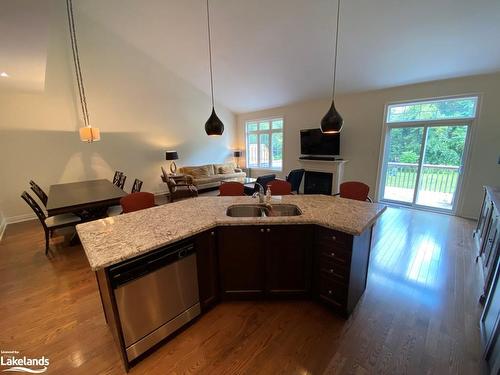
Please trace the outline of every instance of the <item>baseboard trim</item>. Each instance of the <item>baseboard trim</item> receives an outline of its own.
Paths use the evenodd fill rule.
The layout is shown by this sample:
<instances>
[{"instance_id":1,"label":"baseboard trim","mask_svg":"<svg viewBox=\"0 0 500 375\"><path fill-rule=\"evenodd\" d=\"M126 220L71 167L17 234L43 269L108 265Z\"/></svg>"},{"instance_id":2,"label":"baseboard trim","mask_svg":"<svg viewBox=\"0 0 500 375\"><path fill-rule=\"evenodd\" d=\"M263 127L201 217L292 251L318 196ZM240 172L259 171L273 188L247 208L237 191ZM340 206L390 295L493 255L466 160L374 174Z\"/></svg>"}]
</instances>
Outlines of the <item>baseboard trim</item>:
<instances>
[{"instance_id":1,"label":"baseboard trim","mask_svg":"<svg viewBox=\"0 0 500 375\"><path fill-rule=\"evenodd\" d=\"M33 213L29 213L31 214L26 214L18 215L6 218L5 220L6 224L10 224L22 222L36 219L36 215Z\"/></svg>"},{"instance_id":2,"label":"baseboard trim","mask_svg":"<svg viewBox=\"0 0 500 375\"><path fill-rule=\"evenodd\" d=\"M0 222L0 241L1 241L7 225L6 220L2 218L2 220Z\"/></svg>"}]
</instances>

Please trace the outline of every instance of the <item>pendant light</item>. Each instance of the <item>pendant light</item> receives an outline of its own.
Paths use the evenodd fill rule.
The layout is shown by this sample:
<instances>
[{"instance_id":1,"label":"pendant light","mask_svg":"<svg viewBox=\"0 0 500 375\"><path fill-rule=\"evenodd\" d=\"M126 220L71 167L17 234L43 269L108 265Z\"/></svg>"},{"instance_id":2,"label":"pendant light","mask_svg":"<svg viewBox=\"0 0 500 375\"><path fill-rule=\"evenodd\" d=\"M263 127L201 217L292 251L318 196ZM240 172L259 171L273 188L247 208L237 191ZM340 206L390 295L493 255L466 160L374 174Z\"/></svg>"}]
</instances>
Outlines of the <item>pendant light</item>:
<instances>
[{"instance_id":1,"label":"pendant light","mask_svg":"<svg viewBox=\"0 0 500 375\"><path fill-rule=\"evenodd\" d=\"M212 110L211 114L209 118L205 124L205 130L208 136L219 136L223 134L224 130L224 125L217 115L214 108L214 92L213 83L212 60L211 37L210 19L209 4L209 0L206 0L207 19L208 33L209 60L210 68L211 92L211 96Z\"/></svg>"},{"instance_id":2,"label":"pendant light","mask_svg":"<svg viewBox=\"0 0 500 375\"><path fill-rule=\"evenodd\" d=\"M334 102L335 91L336 75L337 56L338 42L339 29L340 11L340 0L338 0L337 19L336 28L335 45L333 77L332 104L330 108L321 121L321 131L324 133L331 134L340 133L342 129L343 125L343 119L336 109Z\"/></svg>"},{"instance_id":3,"label":"pendant light","mask_svg":"<svg viewBox=\"0 0 500 375\"><path fill-rule=\"evenodd\" d=\"M68 19L72 50L76 78L78 86L79 96L83 119L84 126L79 129L80 140L89 143L100 140L100 133L99 128L91 127L88 114L87 103L83 81L78 50L75 25L73 11L72 0L66 0Z\"/></svg>"}]
</instances>

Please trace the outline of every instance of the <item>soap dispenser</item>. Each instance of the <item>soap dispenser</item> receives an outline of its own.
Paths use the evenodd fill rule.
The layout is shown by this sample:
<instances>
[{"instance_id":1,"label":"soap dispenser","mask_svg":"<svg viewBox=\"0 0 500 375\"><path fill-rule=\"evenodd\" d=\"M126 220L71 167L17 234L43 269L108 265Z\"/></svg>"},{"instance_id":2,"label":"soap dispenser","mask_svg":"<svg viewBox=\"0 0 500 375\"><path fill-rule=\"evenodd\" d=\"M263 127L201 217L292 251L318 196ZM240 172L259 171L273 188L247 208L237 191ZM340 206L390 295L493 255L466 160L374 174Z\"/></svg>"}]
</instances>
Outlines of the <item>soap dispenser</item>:
<instances>
[{"instance_id":1,"label":"soap dispenser","mask_svg":"<svg viewBox=\"0 0 500 375\"><path fill-rule=\"evenodd\" d=\"M268 185L266 192L266 203L268 203L269 204L271 200L272 192L271 194L271 189Z\"/></svg>"}]
</instances>

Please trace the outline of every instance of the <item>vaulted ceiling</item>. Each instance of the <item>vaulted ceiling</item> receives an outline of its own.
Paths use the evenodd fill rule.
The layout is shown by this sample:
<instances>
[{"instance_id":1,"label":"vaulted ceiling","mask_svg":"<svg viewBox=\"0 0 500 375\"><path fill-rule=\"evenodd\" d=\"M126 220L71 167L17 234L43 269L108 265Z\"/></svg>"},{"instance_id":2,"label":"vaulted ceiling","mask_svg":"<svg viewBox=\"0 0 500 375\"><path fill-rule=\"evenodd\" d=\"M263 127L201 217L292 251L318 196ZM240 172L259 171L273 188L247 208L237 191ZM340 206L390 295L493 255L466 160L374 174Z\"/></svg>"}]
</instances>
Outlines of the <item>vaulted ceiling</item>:
<instances>
[{"instance_id":1,"label":"vaulted ceiling","mask_svg":"<svg viewBox=\"0 0 500 375\"><path fill-rule=\"evenodd\" d=\"M500 71L500 0L343 0L341 10L338 70L338 91L343 93L369 90L440 79ZM304 100L328 97L331 89L336 0L211 0L214 71L216 100L236 112L247 112ZM74 0L77 17L87 17L132 45L137 49L202 90L209 93L206 11L204 0ZM5 53L0 47L0 63Z\"/></svg>"},{"instance_id":2,"label":"vaulted ceiling","mask_svg":"<svg viewBox=\"0 0 500 375\"><path fill-rule=\"evenodd\" d=\"M44 89L47 52L49 16L49 9L47 1L21 0L1 0L0 5L0 74L5 73L8 77L0 76L0 89L16 89L40 91Z\"/></svg>"}]
</instances>

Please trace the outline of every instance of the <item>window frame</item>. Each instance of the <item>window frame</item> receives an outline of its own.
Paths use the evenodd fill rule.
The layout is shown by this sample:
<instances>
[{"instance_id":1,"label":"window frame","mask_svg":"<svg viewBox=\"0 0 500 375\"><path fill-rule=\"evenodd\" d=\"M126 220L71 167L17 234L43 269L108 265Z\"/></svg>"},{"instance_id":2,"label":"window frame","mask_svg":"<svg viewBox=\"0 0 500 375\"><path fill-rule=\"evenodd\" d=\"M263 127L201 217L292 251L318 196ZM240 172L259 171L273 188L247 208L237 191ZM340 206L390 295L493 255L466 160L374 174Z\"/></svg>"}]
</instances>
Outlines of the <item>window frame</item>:
<instances>
[{"instance_id":1,"label":"window frame","mask_svg":"<svg viewBox=\"0 0 500 375\"><path fill-rule=\"evenodd\" d=\"M376 190L375 195L377 202L383 201L381 200L383 192L382 186L385 173L384 162L388 152L386 145L386 141L391 128L413 127L418 126L424 126L423 123L427 122L427 128L431 122L433 126L443 126L455 124L459 122L467 124L469 128L466 141L462 162L462 169L459 183L456 192L458 198L456 201L452 210L442 210L435 208L428 208L424 206L415 207L425 211L438 212L451 215L454 215L462 209L464 203L462 193L465 182L468 181L470 164L471 150L472 145L475 138L476 129L480 120L483 93L476 92L416 99L386 102L384 107L381 130L380 143L380 149L377 172ZM430 102L440 100L465 98L476 97L477 99L475 111L475 116L471 118L461 118L430 120L404 121L402 122L388 122L388 110L391 105L416 103L423 102ZM384 200L386 204L405 207L409 206L399 202L395 202Z\"/></svg>"},{"instance_id":2,"label":"window frame","mask_svg":"<svg viewBox=\"0 0 500 375\"><path fill-rule=\"evenodd\" d=\"M447 122L459 121L464 120L464 121L477 119L480 105L481 95L477 93L472 94L464 95L458 95L439 97L428 98L411 100L397 101L389 102L385 104L384 113L384 126L396 124L400 125L412 123L412 124L432 121L433 122ZM461 117L438 119L422 119L403 121L389 121L390 107L397 106L402 106L416 104L421 104L442 101L458 99L467 99L469 98L476 98L475 109L474 115L471 117Z\"/></svg>"},{"instance_id":3,"label":"window frame","mask_svg":"<svg viewBox=\"0 0 500 375\"><path fill-rule=\"evenodd\" d=\"M284 141L284 134L285 120L284 116L270 116L272 117L267 117L255 119L250 119L245 121L245 152L246 163L248 168L263 170L277 171L279 172L283 171L285 142ZM283 138L282 147L282 160L280 168L276 168L272 167L272 137L273 133L281 133ZM260 134L269 134L269 152L270 158L269 163L269 167L265 167L261 166L260 144ZM253 134L257 135L257 166L250 165L249 150L250 152L249 143L249 135L253 135ZM257 123L257 127L261 122L269 122L269 130L261 130L249 131L247 126L251 123ZM281 129L272 129L272 122L277 120L279 120L283 123Z\"/></svg>"}]
</instances>

